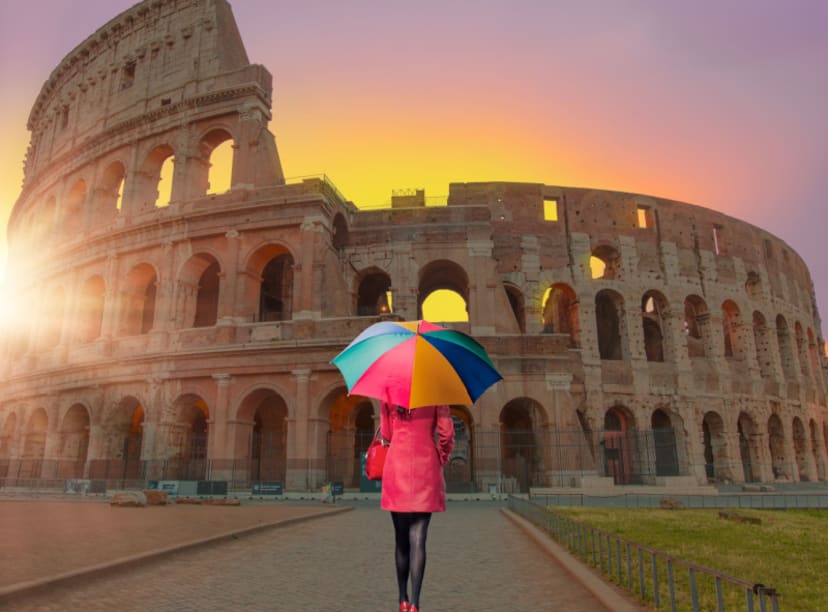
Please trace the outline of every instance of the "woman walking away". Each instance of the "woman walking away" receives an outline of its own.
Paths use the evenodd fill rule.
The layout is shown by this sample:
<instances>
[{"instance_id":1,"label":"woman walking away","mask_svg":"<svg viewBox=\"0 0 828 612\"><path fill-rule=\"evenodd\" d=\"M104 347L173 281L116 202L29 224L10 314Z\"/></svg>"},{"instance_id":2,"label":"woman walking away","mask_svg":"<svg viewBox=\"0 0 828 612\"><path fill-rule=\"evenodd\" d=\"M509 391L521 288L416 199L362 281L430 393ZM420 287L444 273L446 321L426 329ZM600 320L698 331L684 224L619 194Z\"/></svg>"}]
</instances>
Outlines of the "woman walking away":
<instances>
[{"instance_id":1,"label":"woman walking away","mask_svg":"<svg viewBox=\"0 0 828 612\"><path fill-rule=\"evenodd\" d=\"M400 612L418 612L426 559L426 544L427 532L432 513L445 511L445 484L442 467L447 462L454 445L454 430L448 406L427 406L411 410L381 403L381 436L390 446L383 471L382 482L381 508L391 512L395 535L395 556ZM411 595L409 599L408 587L409 577L411 582Z\"/></svg>"}]
</instances>

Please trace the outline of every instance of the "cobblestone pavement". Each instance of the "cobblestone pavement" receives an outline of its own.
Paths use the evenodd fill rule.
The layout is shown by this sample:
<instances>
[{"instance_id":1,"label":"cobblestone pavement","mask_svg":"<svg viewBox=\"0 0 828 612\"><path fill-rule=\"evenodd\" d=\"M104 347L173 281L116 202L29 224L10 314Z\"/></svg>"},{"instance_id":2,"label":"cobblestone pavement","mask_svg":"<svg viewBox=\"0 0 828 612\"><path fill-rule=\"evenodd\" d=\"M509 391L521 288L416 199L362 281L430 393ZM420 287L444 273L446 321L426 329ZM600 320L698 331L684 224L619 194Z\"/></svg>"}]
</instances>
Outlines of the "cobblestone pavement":
<instances>
[{"instance_id":1,"label":"cobblestone pavement","mask_svg":"<svg viewBox=\"0 0 828 612\"><path fill-rule=\"evenodd\" d=\"M101 610L138 611L176 611L265 610L293 612L316 611L396 611L392 526L389 515L372 502L349 502L355 510L273 530L266 530L200 549L166 556L150 564L99 579L86 579L71 587L61 587L14 602L13 610L25 611ZM606 610L597 599L500 512L501 504L487 502L449 503L448 512L433 516L429 534L427 567L421 603L424 611L507 612L560 610L570 612Z\"/></svg>"}]
</instances>

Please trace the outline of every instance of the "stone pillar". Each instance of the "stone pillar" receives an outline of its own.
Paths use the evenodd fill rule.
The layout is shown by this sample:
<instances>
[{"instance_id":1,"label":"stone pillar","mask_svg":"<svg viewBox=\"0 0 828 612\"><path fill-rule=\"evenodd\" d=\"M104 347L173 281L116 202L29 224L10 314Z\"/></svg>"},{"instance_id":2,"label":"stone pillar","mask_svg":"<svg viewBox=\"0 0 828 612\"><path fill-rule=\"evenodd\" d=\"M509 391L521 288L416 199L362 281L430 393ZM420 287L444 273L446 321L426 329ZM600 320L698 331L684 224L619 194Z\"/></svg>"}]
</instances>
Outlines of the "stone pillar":
<instances>
[{"instance_id":1,"label":"stone pillar","mask_svg":"<svg viewBox=\"0 0 828 612\"><path fill-rule=\"evenodd\" d=\"M229 439L230 433L227 423L230 417L229 410L229 387L233 377L226 373L216 373L211 376L216 384L215 403L211 411L212 421L209 426L208 457L211 467L210 472L212 480L229 480L232 473L232 455L229 449L232 445L232 440Z\"/></svg>"},{"instance_id":2,"label":"stone pillar","mask_svg":"<svg viewBox=\"0 0 828 612\"><path fill-rule=\"evenodd\" d=\"M235 317L240 313L236 308L236 297L238 293L238 289L240 272L239 267L240 235L237 230L231 229L224 234L227 244L226 272L221 283L217 317L222 325L232 325Z\"/></svg>"},{"instance_id":3,"label":"stone pillar","mask_svg":"<svg viewBox=\"0 0 828 612\"><path fill-rule=\"evenodd\" d=\"M301 225L301 247L298 260L294 266L294 282L295 290L292 309L293 319L318 319L321 315L321 303L323 263L317 253L319 249L320 239L323 226L320 218L314 217L305 217Z\"/></svg>"},{"instance_id":4,"label":"stone pillar","mask_svg":"<svg viewBox=\"0 0 828 612\"><path fill-rule=\"evenodd\" d=\"M296 392L294 409L288 417L288 438L286 478L285 488L289 490L307 490L309 485L309 462L310 452L308 446L309 416L310 412L309 401L309 387L311 370L307 369L293 370L292 373L296 380Z\"/></svg>"},{"instance_id":5,"label":"stone pillar","mask_svg":"<svg viewBox=\"0 0 828 612\"><path fill-rule=\"evenodd\" d=\"M102 316L101 337L106 343L110 342L113 337L119 335L118 322L120 299L119 264L118 256L114 254L109 254L106 261L104 311Z\"/></svg>"},{"instance_id":6,"label":"stone pillar","mask_svg":"<svg viewBox=\"0 0 828 612\"><path fill-rule=\"evenodd\" d=\"M493 273L491 256L494 243L486 237L467 241L467 247L470 263L470 278L469 297L467 305L471 334L477 336L495 335L496 331L496 314L490 305L495 304L500 300L495 299L495 292L501 290L500 283Z\"/></svg>"}]
</instances>

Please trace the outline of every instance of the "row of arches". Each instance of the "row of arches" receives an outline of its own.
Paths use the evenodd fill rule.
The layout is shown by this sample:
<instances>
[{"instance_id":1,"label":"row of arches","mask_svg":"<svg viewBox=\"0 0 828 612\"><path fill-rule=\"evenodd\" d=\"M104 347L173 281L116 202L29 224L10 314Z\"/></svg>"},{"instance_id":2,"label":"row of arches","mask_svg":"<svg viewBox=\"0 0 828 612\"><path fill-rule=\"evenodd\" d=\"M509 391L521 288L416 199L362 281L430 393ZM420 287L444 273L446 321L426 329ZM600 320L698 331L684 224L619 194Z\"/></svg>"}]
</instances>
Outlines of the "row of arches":
<instances>
[{"instance_id":1,"label":"row of arches","mask_svg":"<svg viewBox=\"0 0 828 612\"><path fill-rule=\"evenodd\" d=\"M35 248L48 239L56 237L75 238L87 228L115 218L121 210L139 211L168 206L176 193L181 198L193 199L203 195L222 193L230 189L234 158L234 137L228 128L211 127L199 138L195 147L196 154L181 155L181 159L187 159L187 172L175 173L176 150L171 144L158 144L144 154L142 161L130 169L128 160L115 156L86 171L86 176L77 177L63 188L55 187L54 192L40 197L16 226L12 236L13 246L26 245Z\"/></svg>"}]
</instances>

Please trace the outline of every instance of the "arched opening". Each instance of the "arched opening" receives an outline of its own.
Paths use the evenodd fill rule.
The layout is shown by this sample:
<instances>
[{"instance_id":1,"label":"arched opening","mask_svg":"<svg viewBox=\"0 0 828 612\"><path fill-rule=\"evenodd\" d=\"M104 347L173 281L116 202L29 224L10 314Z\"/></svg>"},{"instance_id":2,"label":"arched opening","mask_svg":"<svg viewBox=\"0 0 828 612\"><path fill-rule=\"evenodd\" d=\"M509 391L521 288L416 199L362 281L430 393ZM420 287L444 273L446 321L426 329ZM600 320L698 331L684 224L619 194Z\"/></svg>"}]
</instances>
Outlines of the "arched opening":
<instances>
[{"instance_id":1,"label":"arched opening","mask_svg":"<svg viewBox=\"0 0 828 612\"><path fill-rule=\"evenodd\" d=\"M17 416L14 412L8 415L3 424L2 432L0 432L0 479L6 478L9 474L9 466L12 455L12 447L15 441L17 426Z\"/></svg>"},{"instance_id":2,"label":"arched opening","mask_svg":"<svg viewBox=\"0 0 828 612\"><path fill-rule=\"evenodd\" d=\"M786 319L781 314L776 317L776 327L777 343L782 366L785 377L791 380L796 380L796 369L794 363L795 358L792 348L790 335Z\"/></svg>"},{"instance_id":3,"label":"arched opening","mask_svg":"<svg viewBox=\"0 0 828 612\"><path fill-rule=\"evenodd\" d=\"M764 378L771 378L773 371L773 360L772 341L771 334L766 323L765 317L758 311L754 311L753 316L753 325L754 341L756 352L756 358L760 371L760 375Z\"/></svg>"},{"instance_id":4,"label":"arched opening","mask_svg":"<svg viewBox=\"0 0 828 612\"><path fill-rule=\"evenodd\" d=\"M473 431L473 423L471 414L466 406L451 406L451 414L455 435L455 444L447 463L444 468L444 474L447 492L454 492L461 493L474 492L476 488L474 480L475 466Z\"/></svg>"},{"instance_id":5,"label":"arched opening","mask_svg":"<svg viewBox=\"0 0 828 612\"><path fill-rule=\"evenodd\" d=\"M232 173L234 157L234 144L232 140L228 138L215 146L209 153L209 165L207 194L221 194L231 190Z\"/></svg>"},{"instance_id":6,"label":"arched opening","mask_svg":"<svg viewBox=\"0 0 828 612\"><path fill-rule=\"evenodd\" d=\"M287 406L283 398L276 393L271 391L260 392L254 399L256 405L253 418L252 436L250 445L251 477L253 481L277 481L284 482L286 477L287 449L286 429L287 415Z\"/></svg>"},{"instance_id":7,"label":"arched opening","mask_svg":"<svg viewBox=\"0 0 828 612\"><path fill-rule=\"evenodd\" d=\"M63 208L61 235L69 237L78 237L84 226L84 206L86 199L87 187L85 181L81 179L75 182L71 189L67 193Z\"/></svg>"},{"instance_id":8,"label":"arched opening","mask_svg":"<svg viewBox=\"0 0 828 612\"><path fill-rule=\"evenodd\" d=\"M155 148L149 153L141 167L140 173L136 179L136 186L135 193L142 208L152 207L156 208L167 207L170 203L173 191L175 161L173 149L167 145L162 145Z\"/></svg>"},{"instance_id":9,"label":"arched opening","mask_svg":"<svg viewBox=\"0 0 828 612\"><path fill-rule=\"evenodd\" d=\"M510 283L504 283L504 288L511 310L520 333L525 333L526 329L524 297L522 293L518 287Z\"/></svg>"},{"instance_id":10,"label":"arched opening","mask_svg":"<svg viewBox=\"0 0 828 612\"><path fill-rule=\"evenodd\" d=\"M18 477L22 479L35 479L40 477L44 458L46 438L48 427L48 417L44 408L37 408L30 418L24 435L23 446L23 451L21 455L21 464Z\"/></svg>"},{"instance_id":11,"label":"arched opening","mask_svg":"<svg viewBox=\"0 0 828 612\"><path fill-rule=\"evenodd\" d=\"M469 287L468 274L457 264L447 260L437 260L423 267L419 273L418 294L418 317L434 322L463 322L468 321L468 311Z\"/></svg>"},{"instance_id":12,"label":"arched opening","mask_svg":"<svg viewBox=\"0 0 828 612\"><path fill-rule=\"evenodd\" d=\"M777 414L772 414L769 419L767 428L768 428L769 447L771 458L771 466L774 479L781 480L789 479L790 475L785 461L784 452L784 430L782 422Z\"/></svg>"},{"instance_id":13,"label":"arched opening","mask_svg":"<svg viewBox=\"0 0 828 612\"><path fill-rule=\"evenodd\" d=\"M759 450L757 446L757 429L753 420L747 413L743 412L739 416L737 423L739 442L740 457L742 465L744 482L753 482L761 480L760 474L756 472L754 466L759 466Z\"/></svg>"},{"instance_id":14,"label":"arched opening","mask_svg":"<svg viewBox=\"0 0 828 612\"><path fill-rule=\"evenodd\" d=\"M709 320L710 316L706 304L703 299L695 295L690 295L685 299L684 306L685 317L684 318L684 330L687 343L688 357L692 358L697 357L705 357L707 352L706 347L708 343L709 331Z\"/></svg>"},{"instance_id":15,"label":"arched opening","mask_svg":"<svg viewBox=\"0 0 828 612\"><path fill-rule=\"evenodd\" d=\"M718 483L732 481L732 474L729 464L727 453L727 439L722 418L717 412L706 412L702 423L705 465L705 471L709 483Z\"/></svg>"},{"instance_id":16,"label":"arched opening","mask_svg":"<svg viewBox=\"0 0 828 612\"><path fill-rule=\"evenodd\" d=\"M623 360L623 324L624 302L620 294L610 290L603 290L598 292L595 299L596 323L598 338L599 355L602 360Z\"/></svg>"},{"instance_id":17,"label":"arched opening","mask_svg":"<svg viewBox=\"0 0 828 612\"><path fill-rule=\"evenodd\" d=\"M653 436L656 476L679 476L679 461L675 431L669 415L663 409L656 409L651 416L651 424Z\"/></svg>"},{"instance_id":18,"label":"arched opening","mask_svg":"<svg viewBox=\"0 0 828 612\"><path fill-rule=\"evenodd\" d=\"M668 352L664 331L666 323L669 318L669 309L666 300L663 295L656 291L648 291L643 295L641 304L642 324L644 339L644 348L647 361L664 362Z\"/></svg>"},{"instance_id":19,"label":"arched opening","mask_svg":"<svg viewBox=\"0 0 828 612\"><path fill-rule=\"evenodd\" d=\"M90 342L100 337L102 327L105 293L105 284L102 277L97 275L88 279L83 285L77 307L78 330L77 337L80 342Z\"/></svg>"},{"instance_id":20,"label":"arched opening","mask_svg":"<svg viewBox=\"0 0 828 612\"><path fill-rule=\"evenodd\" d=\"M568 334L570 338L570 348L577 348L580 344L580 326L578 304L578 300L574 291L570 286L562 283L556 283L546 289L543 299L543 308L542 312L544 333L551 333Z\"/></svg>"},{"instance_id":21,"label":"arched opening","mask_svg":"<svg viewBox=\"0 0 828 612\"><path fill-rule=\"evenodd\" d=\"M125 181L126 171L124 166L121 162L117 161L109 164L103 174L95 194L96 203L95 209L101 219L107 219L111 217L122 208L123 189Z\"/></svg>"},{"instance_id":22,"label":"arched opening","mask_svg":"<svg viewBox=\"0 0 828 612\"><path fill-rule=\"evenodd\" d=\"M601 279L616 280L622 278L621 258L620 254L616 248L610 245L599 245L593 249L590 260L590 265L591 275L593 279Z\"/></svg>"},{"instance_id":23,"label":"arched opening","mask_svg":"<svg viewBox=\"0 0 828 612\"><path fill-rule=\"evenodd\" d=\"M375 316L392 312L391 287L391 280L388 274L382 271L372 269L362 273L359 283L357 299L357 316Z\"/></svg>"},{"instance_id":24,"label":"arched opening","mask_svg":"<svg viewBox=\"0 0 828 612\"><path fill-rule=\"evenodd\" d=\"M60 478L83 478L85 474L85 468L89 443L90 421L89 413L86 407L81 404L73 404L64 417L61 425L58 452L60 463L57 473Z\"/></svg>"},{"instance_id":25,"label":"arched opening","mask_svg":"<svg viewBox=\"0 0 828 612\"><path fill-rule=\"evenodd\" d=\"M799 481L810 481L811 479L808 467L808 441L803 423L799 417L794 417L792 422L794 451Z\"/></svg>"},{"instance_id":26,"label":"arched opening","mask_svg":"<svg viewBox=\"0 0 828 612\"><path fill-rule=\"evenodd\" d=\"M293 257L288 253L281 253L268 261L263 270L259 298L259 321L278 321L289 320L292 316L293 268Z\"/></svg>"},{"instance_id":27,"label":"arched opening","mask_svg":"<svg viewBox=\"0 0 828 612\"><path fill-rule=\"evenodd\" d=\"M604 461L604 474L613 478L614 483L620 485L629 484L633 482L632 458L636 456L637 451L633 435L634 429L631 413L624 406L615 406L606 411L604 418L604 433L601 442Z\"/></svg>"},{"instance_id":28,"label":"arched opening","mask_svg":"<svg viewBox=\"0 0 828 612\"><path fill-rule=\"evenodd\" d=\"M148 264L139 264L130 271L126 278L121 296L121 307L122 311L121 334L126 335L146 334L153 328L155 315L155 307L157 288L157 277L154 268Z\"/></svg>"},{"instance_id":29,"label":"arched opening","mask_svg":"<svg viewBox=\"0 0 828 612\"><path fill-rule=\"evenodd\" d=\"M332 244L335 249L340 250L344 248L349 243L349 230L346 219L341 213L337 213L334 217L332 225Z\"/></svg>"},{"instance_id":30,"label":"arched opening","mask_svg":"<svg viewBox=\"0 0 828 612\"><path fill-rule=\"evenodd\" d=\"M205 480L207 473L208 441L209 432L208 427L209 410L204 400L195 395L186 395L181 397L175 402L174 409L177 415L177 431L171 447L177 451L170 466L172 472L177 472L179 480Z\"/></svg>"},{"instance_id":31,"label":"arched opening","mask_svg":"<svg viewBox=\"0 0 828 612\"><path fill-rule=\"evenodd\" d=\"M542 462L542 450L539 446L535 430L538 425L538 404L529 398L519 398L511 401L505 405L500 414L501 468L505 480L503 486L505 492L529 492L530 486L543 486L545 480Z\"/></svg>"}]
</instances>

